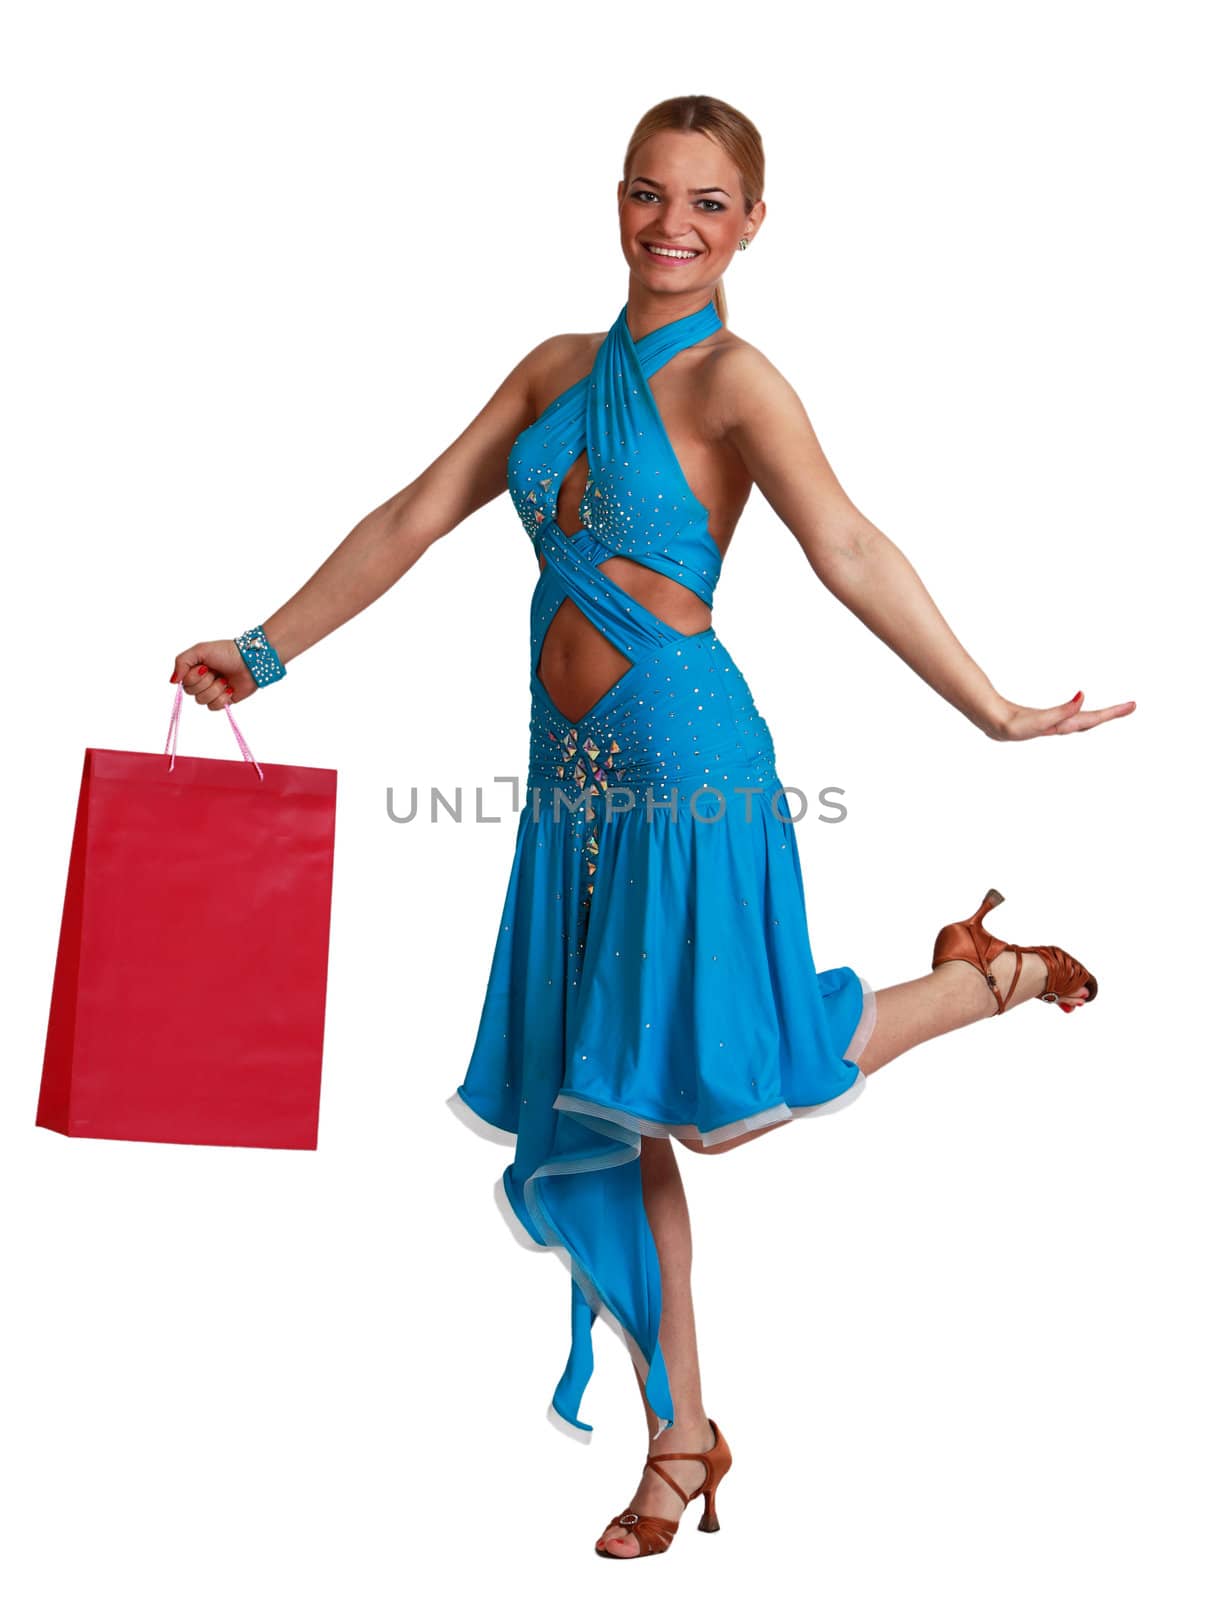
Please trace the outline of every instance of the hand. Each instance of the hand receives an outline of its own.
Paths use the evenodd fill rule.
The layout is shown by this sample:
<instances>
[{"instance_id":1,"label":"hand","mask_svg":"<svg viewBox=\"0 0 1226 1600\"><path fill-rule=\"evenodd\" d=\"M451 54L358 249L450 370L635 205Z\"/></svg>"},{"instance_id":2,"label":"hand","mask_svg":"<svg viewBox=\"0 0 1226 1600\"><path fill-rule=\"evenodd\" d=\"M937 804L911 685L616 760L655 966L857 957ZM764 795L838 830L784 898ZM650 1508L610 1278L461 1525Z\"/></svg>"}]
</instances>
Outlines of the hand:
<instances>
[{"instance_id":1,"label":"hand","mask_svg":"<svg viewBox=\"0 0 1226 1600\"><path fill-rule=\"evenodd\" d=\"M1084 731L1106 721L1130 714L1136 708L1136 702L1130 701L1092 712L1083 708L1083 691L1079 692L1061 706L1043 709L1035 709L1008 702L1005 716L991 736L1002 741L1017 741L1050 734L1064 734Z\"/></svg>"},{"instance_id":2,"label":"hand","mask_svg":"<svg viewBox=\"0 0 1226 1600\"><path fill-rule=\"evenodd\" d=\"M257 686L234 641L230 639L197 644L176 656L171 681L181 681L185 692L214 712L247 698L256 692Z\"/></svg>"}]
</instances>

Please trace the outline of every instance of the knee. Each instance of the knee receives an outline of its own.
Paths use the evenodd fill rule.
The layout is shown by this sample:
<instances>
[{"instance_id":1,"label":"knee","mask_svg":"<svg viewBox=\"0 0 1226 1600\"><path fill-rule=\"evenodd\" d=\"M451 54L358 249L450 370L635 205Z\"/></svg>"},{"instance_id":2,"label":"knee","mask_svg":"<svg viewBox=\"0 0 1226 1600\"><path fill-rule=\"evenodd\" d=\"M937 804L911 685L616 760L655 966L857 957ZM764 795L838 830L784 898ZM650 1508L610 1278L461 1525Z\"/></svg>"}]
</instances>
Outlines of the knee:
<instances>
[{"instance_id":1,"label":"knee","mask_svg":"<svg viewBox=\"0 0 1226 1600\"><path fill-rule=\"evenodd\" d=\"M778 1127L787 1125L787 1122L779 1122L733 1136L723 1141L705 1146L699 1138L684 1138L680 1140L687 1148L702 1154L712 1155L728 1152L763 1136Z\"/></svg>"},{"instance_id":2,"label":"knee","mask_svg":"<svg viewBox=\"0 0 1226 1600\"><path fill-rule=\"evenodd\" d=\"M688 1149L700 1154L716 1154L727 1148L727 1145L704 1145L700 1138L673 1136Z\"/></svg>"}]
</instances>

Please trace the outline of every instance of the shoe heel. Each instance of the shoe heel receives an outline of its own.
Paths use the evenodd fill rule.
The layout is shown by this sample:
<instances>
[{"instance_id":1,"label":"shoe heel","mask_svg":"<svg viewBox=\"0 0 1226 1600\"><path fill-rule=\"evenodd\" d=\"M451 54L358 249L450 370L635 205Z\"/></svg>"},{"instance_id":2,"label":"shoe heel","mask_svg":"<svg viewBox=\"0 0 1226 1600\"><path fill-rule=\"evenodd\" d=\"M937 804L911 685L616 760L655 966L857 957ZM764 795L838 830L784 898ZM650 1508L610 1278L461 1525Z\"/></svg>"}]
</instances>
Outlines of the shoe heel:
<instances>
[{"instance_id":1,"label":"shoe heel","mask_svg":"<svg viewBox=\"0 0 1226 1600\"><path fill-rule=\"evenodd\" d=\"M934 945L932 964L934 970L939 965L954 959L965 960L982 970L991 983L990 976L977 957L977 944L972 930L977 928L987 938L992 938L982 926L982 918L992 909L1002 903L1005 897L996 888L989 888L975 913L964 921L947 925L940 930Z\"/></svg>"},{"instance_id":2,"label":"shoe heel","mask_svg":"<svg viewBox=\"0 0 1226 1600\"><path fill-rule=\"evenodd\" d=\"M990 970L990 962L1007 947L983 928L982 920L989 911L1003 902L1005 896L996 888L988 888L975 914L963 921L947 925L939 931L934 946L931 966L934 971L940 966L953 961L960 961L972 966L983 976L996 1002L998 1015L1005 1010L1007 999L1002 1000L996 981ZM1020 955L1010 996L1022 969Z\"/></svg>"},{"instance_id":3,"label":"shoe heel","mask_svg":"<svg viewBox=\"0 0 1226 1600\"><path fill-rule=\"evenodd\" d=\"M715 1508L715 1490L713 1489L705 1493L704 1508L702 1517L698 1524L699 1531L706 1532L715 1532L720 1530L720 1523Z\"/></svg>"}]
</instances>

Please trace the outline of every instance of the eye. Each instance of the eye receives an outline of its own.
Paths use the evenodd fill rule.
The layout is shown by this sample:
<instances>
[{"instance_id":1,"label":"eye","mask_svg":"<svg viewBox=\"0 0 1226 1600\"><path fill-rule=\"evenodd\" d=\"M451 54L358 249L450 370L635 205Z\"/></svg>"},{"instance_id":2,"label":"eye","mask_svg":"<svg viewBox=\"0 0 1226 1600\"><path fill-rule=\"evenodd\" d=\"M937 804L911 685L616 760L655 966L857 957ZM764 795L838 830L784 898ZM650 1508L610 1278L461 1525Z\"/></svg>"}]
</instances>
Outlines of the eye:
<instances>
[{"instance_id":1,"label":"eye","mask_svg":"<svg viewBox=\"0 0 1226 1600\"><path fill-rule=\"evenodd\" d=\"M705 206L712 206L717 213L726 210L725 205L717 201L708 198L704 198L698 203ZM640 199L645 197L658 198L655 191L640 189L631 192L631 198Z\"/></svg>"}]
</instances>

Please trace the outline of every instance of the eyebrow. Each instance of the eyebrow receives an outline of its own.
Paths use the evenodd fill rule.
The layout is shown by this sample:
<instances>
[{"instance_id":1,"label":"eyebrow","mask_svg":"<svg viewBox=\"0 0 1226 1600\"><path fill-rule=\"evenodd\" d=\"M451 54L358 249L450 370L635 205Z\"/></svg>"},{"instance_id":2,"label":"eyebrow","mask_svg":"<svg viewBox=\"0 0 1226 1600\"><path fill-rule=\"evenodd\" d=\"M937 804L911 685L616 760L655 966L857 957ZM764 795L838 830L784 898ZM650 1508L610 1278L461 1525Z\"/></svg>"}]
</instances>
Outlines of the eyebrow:
<instances>
[{"instance_id":1,"label":"eyebrow","mask_svg":"<svg viewBox=\"0 0 1226 1600\"><path fill-rule=\"evenodd\" d=\"M731 200L729 193L716 185L705 188L691 188L688 192L692 194L723 193ZM667 186L658 181L640 175L631 179L630 183L644 183L653 188L662 189Z\"/></svg>"}]
</instances>

